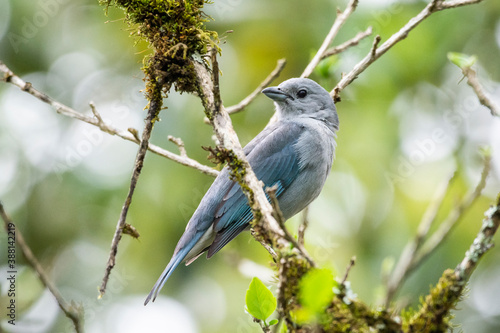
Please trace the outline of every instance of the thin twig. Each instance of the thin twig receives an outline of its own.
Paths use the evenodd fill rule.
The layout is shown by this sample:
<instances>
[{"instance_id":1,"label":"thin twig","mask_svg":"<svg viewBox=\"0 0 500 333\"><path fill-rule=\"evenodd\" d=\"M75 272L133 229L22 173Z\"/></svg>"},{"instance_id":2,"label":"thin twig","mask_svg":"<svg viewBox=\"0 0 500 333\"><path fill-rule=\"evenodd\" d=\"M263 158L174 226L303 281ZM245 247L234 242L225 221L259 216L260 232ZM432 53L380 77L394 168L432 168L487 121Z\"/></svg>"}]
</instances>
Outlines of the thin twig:
<instances>
[{"instance_id":1,"label":"thin twig","mask_svg":"<svg viewBox=\"0 0 500 333\"><path fill-rule=\"evenodd\" d=\"M81 113L55 100L44 93L37 90L29 83L24 81L10 70L4 63L0 61L0 72L4 74L2 80L18 87L22 90L32 95L38 99L52 106L59 113L65 116L73 118L97 127L102 131L111 135L115 135L123 139L139 144L141 142L137 134L135 135L128 130L120 130L103 121L92 103L91 107L94 117L88 116ZM208 166L202 164L192 159L178 155L150 143L147 149L156 154L188 167L195 169L206 174L216 178L218 171Z\"/></svg>"},{"instance_id":2,"label":"thin twig","mask_svg":"<svg viewBox=\"0 0 500 333\"><path fill-rule=\"evenodd\" d=\"M486 180L491 169L491 155L485 155L484 160L484 166L482 171L480 180L474 190L466 195L466 196L450 213L434 233L424 244L419 254L415 259L413 265L417 265L434 251L444 240L463 215L463 212L469 208L479 197L486 184Z\"/></svg>"},{"instance_id":3,"label":"thin twig","mask_svg":"<svg viewBox=\"0 0 500 333\"><path fill-rule=\"evenodd\" d=\"M280 227L283 231L286 240L290 242L293 246L299 250L302 255L309 263L311 267L315 267L315 263L305 249L303 245L298 242L298 240L293 237L288 230L285 225L286 221L279 206L278 198L276 197L277 185L266 188L266 193L268 194L273 208L274 216Z\"/></svg>"},{"instance_id":4,"label":"thin twig","mask_svg":"<svg viewBox=\"0 0 500 333\"><path fill-rule=\"evenodd\" d=\"M441 1L436 1L438 8L438 10L443 10L451 8L455 8L467 5L476 4L481 2L484 0L450 0L446 1L440 0Z\"/></svg>"},{"instance_id":5,"label":"thin twig","mask_svg":"<svg viewBox=\"0 0 500 333\"><path fill-rule=\"evenodd\" d=\"M377 35L374 39L371 50L370 52L373 57L376 55L376 52L379 44L381 40L381 39L380 35Z\"/></svg>"},{"instance_id":6,"label":"thin twig","mask_svg":"<svg viewBox=\"0 0 500 333\"><path fill-rule=\"evenodd\" d=\"M116 228L114 236L112 240L110 252L103 279L99 290L101 298L104 295L111 271L115 265L116 261L116 255L118 250L118 246L121 239L124 227L126 224L126 218L132 199L133 194L143 165L154 123L161 109L162 101L160 92L160 99L152 99L149 103L149 107L147 116L145 120L145 125L141 142L137 153L133 172L128 193L121 212Z\"/></svg>"},{"instance_id":7,"label":"thin twig","mask_svg":"<svg viewBox=\"0 0 500 333\"><path fill-rule=\"evenodd\" d=\"M379 58L396 44L406 38L410 32L424 20L432 14L439 11L482 2L484 0L472 0L450 1L445 2L441 0L433 0L417 15L408 21L408 23L381 45L379 47L373 48L370 51L349 73L343 76L336 86L330 93L336 103L340 101L340 92L344 89L362 73L368 66Z\"/></svg>"},{"instance_id":8,"label":"thin twig","mask_svg":"<svg viewBox=\"0 0 500 333\"><path fill-rule=\"evenodd\" d=\"M136 141L136 142L140 143L140 139L141 140L137 129L133 128L128 128L128 132L132 134ZM150 147L151 149L151 144Z\"/></svg>"},{"instance_id":9,"label":"thin twig","mask_svg":"<svg viewBox=\"0 0 500 333\"><path fill-rule=\"evenodd\" d=\"M276 194L278 188L277 184L274 185L265 189L265 190L268 195L270 199L271 204L273 207L273 215L276 220L282 228L283 228L286 221L279 206L279 203ZM286 228L283 230L287 235L288 233L287 238L294 238L288 232Z\"/></svg>"},{"instance_id":10,"label":"thin twig","mask_svg":"<svg viewBox=\"0 0 500 333\"><path fill-rule=\"evenodd\" d=\"M356 256L353 256L350 260L350 261L346 269L346 271L343 277L343 278L340 283L342 285L344 285L347 280L349 274L352 268L355 264L356 260Z\"/></svg>"},{"instance_id":11,"label":"thin twig","mask_svg":"<svg viewBox=\"0 0 500 333\"><path fill-rule=\"evenodd\" d=\"M346 8L343 13L338 13L337 17L325 39L315 55L304 71L301 76L303 78L309 77L312 73L315 67L318 65L326 51L331 44L338 33L343 24L345 23L349 16L353 13L357 6L359 0L350 0Z\"/></svg>"},{"instance_id":12,"label":"thin twig","mask_svg":"<svg viewBox=\"0 0 500 333\"><path fill-rule=\"evenodd\" d=\"M456 170L447 181L446 179L438 188L427 209L424 213L418 227L416 236L415 237L415 242L419 248L428 233L432 225L435 221L440 208L443 203L447 193L453 183L456 179L458 174Z\"/></svg>"},{"instance_id":13,"label":"thin twig","mask_svg":"<svg viewBox=\"0 0 500 333\"><path fill-rule=\"evenodd\" d=\"M406 245L390 278L387 282L386 293L384 302L386 307L388 307L395 294L401 286L401 285L404 280L412 270L413 264L418 251L421 247L432 225L436 221L437 214L451 185L456 178L457 173L455 171L452 176L441 184L437 189L432 200L422 218L414 238Z\"/></svg>"},{"instance_id":14,"label":"thin twig","mask_svg":"<svg viewBox=\"0 0 500 333\"><path fill-rule=\"evenodd\" d=\"M93 114L97 120L98 122L99 127L104 126L102 125L106 125L105 124L101 116L97 110L97 109L93 101L91 101L90 100L89 105Z\"/></svg>"},{"instance_id":15,"label":"thin twig","mask_svg":"<svg viewBox=\"0 0 500 333\"><path fill-rule=\"evenodd\" d=\"M461 69L463 73L467 78L467 84L472 87L480 102L483 105L490 109L491 114L494 116L500 117L500 107L493 102L486 94L484 91L484 89L478 80L476 72L470 67L466 67Z\"/></svg>"},{"instance_id":16,"label":"thin twig","mask_svg":"<svg viewBox=\"0 0 500 333\"><path fill-rule=\"evenodd\" d=\"M297 240L299 244L304 245L305 232L309 224L308 216L309 210L309 206L307 206L302 212L302 217L301 222L298 229L298 235Z\"/></svg>"},{"instance_id":17,"label":"thin twig","mask_svg":"<svg viewBox=\"0 0 500 333\"><path fill-rule=\"evenodd\" d=\"M437 190L434 198L423 217L414 240L407 245L404 250L392 275L387 284L387 289L384 302L387 307L397 291L404 282L405 278L421 264L444 240L463 215L463 212L469 208L480 195L485 186L487 177L491 167L491 155L485 154L484 166L482 171L480 180L473 191L466 195L464 199L455 207L451 211L432 236L424 242L428 232L436 217L438 211L451 184L454 179L455 175L452 177Z\"/></svg>"},{"instance_id":18,"label":"thin twig","mask_svg":"<svg viewBox=\"0 0 500 333\"><path fill-rule=\"evenodd\" d=\"M242 101L235 105L226 108L226 113L231 114L236 113L242 110L246 107L260 94L263 89L269 85L272 81L278 77L284 68L286 64L286 59L279 59L275 68L259 85L253 92L242 100Z\"/></svg>"},{"instance_id":19,"label":"thin twig","mask_svg":"<svg viewBox=\"0 0 500 333\"><path fill-rule=\"evenodd\" d=\"M254 317L253 320L254 322L258 323L264 333L271 333L271 329L270 326L266 326L264 322L261 320Z\"/></svg>"},{"instance_id":20,"label":"thin twig","mask_svg":"<svg viewBox=\"0 0 500 333\"><path fill-rule=\"evenodd\" d=\"M182 139L174 137L170 135L168 136L168 140L175 144L178 147L179 151L181 157L187 157L187 150L186 152L184 141L183 143Z\"/></svg>"},{"instance_id":21,"label":"thin twig","mask_svg":"<svg viewBox=\"0 0 500 333\"><path fill-rule=\"evenodd\" d=\"M262 239L253 229L250 229L251 234L254 239L258 240L261 245L266 249L273 259L274 262L277 262L278 258L278 256L276 252L272 247L270 244L263 240Z\"/></svg>"},{"instance_id":22,"label":"thin twig","mask_svg":"<svg viewBox=\"0 0 500 333\"><path fill-rule=\"evenodd\" d=\"M8 235L14 234L16 244L20 249L27 262L37 274L39 279L42 283L51 293L55 298L59 306L68 318L72 321L75 328L75 332L78 333L83 332L83 328L81 314L81 309L76 308L72 305L68 304L49 278L26 242L20 230L15 225L5 211L2 202L0 202L0 215L4 222L5 229Z\"/></svg>"},{"instance_id":23,"label":"thin twig","mask_svg":"<svg viewBox=\"0 0 500 333\"><path fill-rule=\"evenodd\" d=\"M356 36L349 40L337 46L327 49L322 56L321 59L322 60L326 58L340 53L353 46L354 46L358 45L360 41L372 34L372 28L370 25L365 31L359 32Z\"/></svg>"}]
</instances>

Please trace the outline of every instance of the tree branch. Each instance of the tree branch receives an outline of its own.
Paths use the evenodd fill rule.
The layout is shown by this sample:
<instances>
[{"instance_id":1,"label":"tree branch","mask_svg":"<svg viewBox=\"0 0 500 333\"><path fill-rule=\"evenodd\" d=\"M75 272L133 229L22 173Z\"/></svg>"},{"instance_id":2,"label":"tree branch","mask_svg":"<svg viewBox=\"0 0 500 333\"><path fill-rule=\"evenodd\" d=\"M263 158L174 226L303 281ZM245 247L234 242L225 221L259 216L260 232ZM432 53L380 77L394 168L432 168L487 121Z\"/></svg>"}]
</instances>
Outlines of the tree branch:
<instances>
[{"instance_id":1,"label":"tree branch","mask_svg":"<svg viewBox=\"0 0 500 333\"><path fill-rule=\"evenodd\" d=\"M181 157L183 157L187 158L187 150L186 152L184 141L183 143L182 139L174 137L170 135L169 134L168 139L169 141L173 143L178 147L179 151Z\"/></svg>"},{"instance_id":2,"label":"tree branch","mask_svg":"<svg viewBox=\"0 0 500 333\"><path fill-rule=\"evenodd\" d=\"M463 215L464 211L470 207L480 195L485 186L487 177L491 167L491 159L490 155L486 154L480 180L473 191L468 194L457 206L453 208L434 234L426 241L424 241L430 229L436 218L438 211L442 204L445 196L448 191L450 186L455 178L455 174L447 181L442 184L438 189L426 212L423 216L414 239L406 245L393 273L387 284L387 288L384 302L387 307L397 291L403 283L406 277L420 265L444 240Z\"/></svg>"},{"instance_id":3,"label":"tree branch","mask_svg":"<svg viewBox=\"0 0 500 333\"><path fill-rule=\"evenodd\" d=\"M436 5L438 8L438 10L442 10L446 9L455 8L467 5L476 4L481 2L484 0L451 0L447 1L440 0L436 1Z\"/></svg>"},{"instance_id":4,"label":"tree branch","mask_svg":"<svg viewBox=\"0 0 500 333\"><path fill-rule=\"evenodd\" d=\"M284 234L285 239L297 249L298 249L301 254L308 262L311 267L315 267L315 263L305 249L303 245L296 239L292 236L286 227L285 224L286 221L279 207L279 203L277 197L276 198L277 185L272 186L274 187L266 188L266 192L269 196L274 213L274 216Z\"/></svg>"},{"instance_id":5,"label":"tree branch","mask_svg":"<svg viewBox=\"0 0 500 333\"><path fill-rule=\"evenodd\" d=\"M448 235L452 229L462 217L464 212L478 199L482 191L486 185L486 180L491 169L491 155L485 155L484 165L480 179L474 190L467 194L463 200L453 209L430 238L422 245L422 248L419 254L415 259L414 265L417 265L433 252L443 241Z\"/></svg>"},{"instance_id":6,"label":"tree branch","mask_svg":"<svg viewBox=\"0 0 500 333\"><path fill-rule=\"evenodd\" d=\"M395 45L407 37L410 32L424 20L432 14L439 11L482 2L484 0L461 0L445 2L442 0L432 0L420 13L408 21L408 23L386 41L379 47L373 47L367 55L347 74L343 76L336 86L330 93L336 103L341 100L340 95L341 91L344 89L362 73L368 66L379 58ZM375 39L374 45L378 44Z\"/></svg>"},{"instance_id":7,"label":"tree branch","mask_svg":"<svg viewBox=\"0 0 500 333\"><path fill-rule=\"evenodd\" d=\"M304 245L305 239L305 232L309 224L308 216L309 214L309 206L307 206L302 212L302 217L301 222L298 229L298 233L297 240L299 243L300 244Z\"/></svg>"},{"instance_id":8,"label":"tree branch","mask_svg":"<svg viewBox=\"0 0 500 333\"><path fill-rule=\"evenodd\" d=\"M346 8L342 13L338 12L337 17L330 30L316 54L308 65L300 77L309 77L312 73L314 69L319 63L323 57L327 49L334 39L343 25L351 14L353 13L357 6L359 0L350 0Z\"/></svg>"},{"instance_id":9,"label":"tree branch","mask_svg":"<svg viewBox=\"0 0 500 333\"><path fill-rule=\"evenodd\" d=\"M53 107L59 114L76 119L97 127L102 131L111 135L115 135L125 140L140 144L140 140L135 129L131 129L136 132L120 130L103 121L92 102L90 106L93 113L94 117L87 116L59 102L42 92L32 87L31 83L26 82L12 72L4 63L0 61L0 72L4 74L2 80L18 87L22 90ZM216 178L218 171L208 166L202 164L188 157L180 156L155 145L149 144L147 149L156 154L188 167L195 169L206 174Z\"/></svg>"},{"instance_id":10,"label":"tree branch","mask_svg":"<svg viewBox=\"0 0 500 333\"><path fill-rule=\"evenodd\" d=\"M478 80L476 72L470 67L466 67L461 69L463 73L467 78L467 84L472 87L480 102L483 105L490 109L491 114L494 116L500 117L500 107L493 102L486 94L484 91L484 89Z\"/></svg>"},{"instance_id":11,"label":"tree branch","mask_svg":"<svg viewBox=\"0 0 500 333\"><path fill-rule=\"evenodd\" d=\"M425 213L423 215L415 236L414 239L407 244L402 252L398 262L389 280L387 281L386 292L384 303L387 308L391 301L405 279L411 271L418 251L421 247L432 225L436 221L437 214L452 183L456 178L457 173L454 171L453 176L439 186Z\"/></svg>"},{"instance_id":12,"label":"tree branch","mask_svg":"<svg viewBox=\"0 0 500 333\"><path fill-rule=\"evenodd\" d=\"M485 213L485 217L483 220L482 226L480 230L469 249L466 253L464 258L460 264L455 269L455 273L460 281L466 282L470 277L475 268L476 268L479 261L488 250L493 247L493 238L500 224L500 192L497 196L497 201L495 206L490 207Z\"/></svg>"},{"instance_id":13,"label":"tree branch","mask_svg":"<svg viewBox=\"0 0 500 333\"><path fill-rule=\"evenodd\" d=\"M144 163L145 156L147 152L150 138L154 123L158 117L162 105L161 84L157 82L151 83L157 90L154 95L157 98L152 98L149 103L148 113L145 121L145 125L140 146L136 156L135 164L128 193L121 212L112 241L108 261L106 265L105 272L101 285L99 289L100 297L104 295L111 271L115 265L116 261L116 256L118 249L118 245L121 239L124 228L126 224L126 218L132 199L133 194Z\"/></svg>"},{"instance_id":14,"label":"tree branch","mask_svg":"<svg viewBox=\"0 0 500 333\"><path fill-rule=\"evenodd\" d=\"M341 281L340 282L341 285L344 285L346 282L348 278L348 276L352 268L355 264L356 260L356 256L353 256L350 260L350 261L347 267L344 275Z\"/></svg>"},{"instance_id":15,"label":"tree branch","mask_svg":"<svg viewBox=\"0 0 500 333\"><path fill-rule=\"evenodd\" d=\"M81 315L82 308L76 308L72 305L68 304L49 278L26 242L20 230L15 225L5 211L2 202L0 202L0 216L4 222L4 226L7 234L14 232L14 235L16 244L20 249L27 262L37 274L40 281L50 292L55 298L60 308L64 313L66 317L72 321L75 328L75 332L79 333L83 332L83 325Z\"/></svg>"},{"instance_id":16,"label":"tree branch","mask_svg":"<svg viewBox=\"0 0 500 333\"><path fill-rule=\"evenodd\" d=\"M321 59L322 60L326 58L340 53L353 46L354 46L358 45L360 41L372 34L372 28L370 25L365 31L359 32L356 36L349 40L337 46L327 49L322 56Z\"/></svg>"},{"instance_id":17,"label":"tree branch","mask_svg":"<svg viewBox=\"0 0 500 333\"><path fill-rule=\"evenodd\" d=\"M496 205L486 211L481 228L461 263L453 270L448 269L443 274L438 283L423 300L420 309L407 322L403 323L404 332L442 332L447 331L450 327L449 319L451 310L456 308L456 304L462 296L466 284L481 258L493 245L493 237L497 230L500 224L500 193L498 194Z\"/></svg>"}]
</instances>

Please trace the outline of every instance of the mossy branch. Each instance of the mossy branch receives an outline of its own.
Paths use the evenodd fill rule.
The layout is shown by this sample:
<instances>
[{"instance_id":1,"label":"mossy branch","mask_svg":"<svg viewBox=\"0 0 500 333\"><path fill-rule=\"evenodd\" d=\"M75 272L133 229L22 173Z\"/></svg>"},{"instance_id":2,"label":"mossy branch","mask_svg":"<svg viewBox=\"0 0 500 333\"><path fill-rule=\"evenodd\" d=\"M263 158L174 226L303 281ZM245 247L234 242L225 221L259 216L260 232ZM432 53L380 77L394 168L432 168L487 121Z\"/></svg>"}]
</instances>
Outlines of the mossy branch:
<instances>
[{"instance_id":1,"label":"mossy branch","mask_svg":"<svg viewBox=\"0 0 500 333\"><path fill-rule=\"evenodd\" d=\"M461 263L453 270L449 269L445 271L436 286L432 288L428 296L423 299L421 303L420 309L407 319L403 325L404 331L409 333L416 332L446 332L450 327L450 313L461 299L466 284L483 255L493 246L493 238L500 225L500 193L499 193L496 204L486 211L481 228Z\"/></svg>"},{"instance_id":2,"label":"mossy branch","mask_svg":"<svg viewBox=\"0 0 500 333\"><path fill-rule=\"evenodd\" d=\"M106 10L111 4L124 9L127 23L137 29L134 33L148 42L153 49L153 53L145 57L143 70L145 74L146 87L145 94L148 101L148 112L139 149L137 154L128 194L123 205L112 242L109 256L100 290L100 297L104 294L111 271L115 264L118 247L126 222L126 217L131 204L134 191L143 165L154 123L158 120L163 101L163 97L167 97L172 85L178 92L196 92L197 83L193 65L190 59L195 54L206 54L209 45L216 45L212 40L217 38L217 33L207 30L204 23L207 19L201 10L205 1L178 1L174 0L156 1L110 0L102 0L101 3L106 5Z\"/></svg>"}]
</instances>

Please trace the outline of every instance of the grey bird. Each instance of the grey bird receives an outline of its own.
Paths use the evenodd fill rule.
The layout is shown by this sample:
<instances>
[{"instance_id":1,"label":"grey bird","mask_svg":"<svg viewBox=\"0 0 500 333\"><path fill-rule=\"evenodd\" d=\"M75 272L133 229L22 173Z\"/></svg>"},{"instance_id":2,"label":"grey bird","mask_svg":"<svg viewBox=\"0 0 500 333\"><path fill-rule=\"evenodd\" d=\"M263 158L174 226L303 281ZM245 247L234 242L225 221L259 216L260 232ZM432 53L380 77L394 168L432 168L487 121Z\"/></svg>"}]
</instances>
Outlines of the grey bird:
<instances>
[{"instance_id":1,"label":"grey bird","mask_svg":"<svg viewBox=\"0 0 500 333\"><path fill-rule=\"evenodd\" d=\"M292 78L275 87L266 88L261 92L274 101L278 121L269 125L244 147L244 151L250 164L258 179L262 181L266 187L277 186L276 195L284 218L288 219L302 210L320 194L332 166L336 144L335 139L339 123L335 105L329 93L313 80L302 78ZM155 299L167 280L178 265L184 260L187 266L206 251L207 259L211 257L242 231L248 228L253 215L239 184L230 179L230 172L227 165L217 177L203 198L187 225L175 249L173 256L143 304Z\"/></svg>"}]
</instances>

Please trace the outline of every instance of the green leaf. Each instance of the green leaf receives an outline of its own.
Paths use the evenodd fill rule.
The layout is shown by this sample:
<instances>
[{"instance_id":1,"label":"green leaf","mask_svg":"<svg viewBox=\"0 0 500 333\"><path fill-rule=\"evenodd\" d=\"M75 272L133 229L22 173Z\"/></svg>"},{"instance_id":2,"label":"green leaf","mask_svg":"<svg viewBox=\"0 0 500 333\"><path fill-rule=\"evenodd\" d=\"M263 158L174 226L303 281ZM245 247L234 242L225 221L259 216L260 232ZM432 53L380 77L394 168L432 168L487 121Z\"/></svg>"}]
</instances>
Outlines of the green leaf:
<instances>
[{"instance_id":1,"label":"green leaf","mask_svg":"<svg viewBox=\"0 0 500 333\"><path fill-rule=\"evenodd\" d=\"M448 52L447 56L450 61L454 64L463 69L469 68L476 62L477 58L476 56L470 56L466 54L455 52Z\"/></svg>"},{"instance_id":2,"label":"green leaf","mask_svg":"<svg viewBox=\"0 0 500 333\"><path fill-rule=\"evenodd\" d=\"M279 322L278 319L274 319L269 322L269 326L271 326L277 324Z\"/></svg>"},{"instance_id":3,"label":"green leaf","mask_svg":"<svg viewBox=\"0 0 500 333\"><path fill-rule=\"evenodd\" d=\"M322 313L325 307L332 301L334 294L333 289L337 284L334 279L333 274L329 269L315 269L308 272L302 279L300 283L299 298L301 304L303 308L314 314Z\"/></svg>"},{"instance_id":4,"label":"green leaf","mask_svg":"<svg viewBox=\"0 0 500 333\"><path fill-rule=\"evenodd\" d=\"M252 280L246 293L245 302L246 300L247 311L254 317L265 322L265 321L275 310L277 306L277 300L269 289L263 284L261 280L256 277L255 276Z\"/></svg>"}]
</instances>

